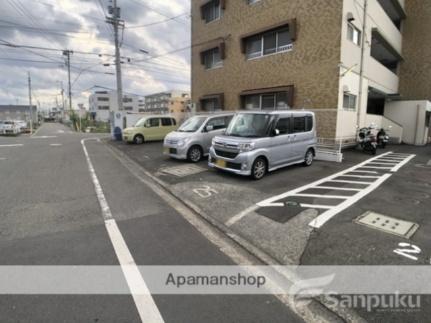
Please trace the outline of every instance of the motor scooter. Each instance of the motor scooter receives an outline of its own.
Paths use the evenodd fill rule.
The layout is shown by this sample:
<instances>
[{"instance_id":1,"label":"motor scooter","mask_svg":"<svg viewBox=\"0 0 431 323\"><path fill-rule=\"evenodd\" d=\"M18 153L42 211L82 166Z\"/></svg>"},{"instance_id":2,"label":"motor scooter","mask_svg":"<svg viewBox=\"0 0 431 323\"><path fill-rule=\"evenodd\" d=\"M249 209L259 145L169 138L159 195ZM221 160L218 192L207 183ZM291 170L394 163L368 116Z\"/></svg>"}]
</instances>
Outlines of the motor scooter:
<instances>
[{"instance_id":1,"label":"motor scooter","mask_svg":"<svg viewBox=\"0 0 431 323\"><path fill-rule=\"evenodd\" d=\"M381 128L378 133L377 136L377 143L379 148L385 148L389 141L389 137L385 129ZM393 128L391 127L393 126L389 126L389 129Z\"/></svg>"},{"instance_id":2,"label":"motor scooter","mask_svg":"<svg viewBox=\"0 0 431 323\"><path fill-rule=\"evenodd\" d=\"M373 128L369 127L365 127L360 129L359 128L358 138L358 142L360 146L364 152L369 152L373 155L376 155L377 151L377 145L378 147L377 141L377 137L372 132Z\"/></svg>"}]
</instances>

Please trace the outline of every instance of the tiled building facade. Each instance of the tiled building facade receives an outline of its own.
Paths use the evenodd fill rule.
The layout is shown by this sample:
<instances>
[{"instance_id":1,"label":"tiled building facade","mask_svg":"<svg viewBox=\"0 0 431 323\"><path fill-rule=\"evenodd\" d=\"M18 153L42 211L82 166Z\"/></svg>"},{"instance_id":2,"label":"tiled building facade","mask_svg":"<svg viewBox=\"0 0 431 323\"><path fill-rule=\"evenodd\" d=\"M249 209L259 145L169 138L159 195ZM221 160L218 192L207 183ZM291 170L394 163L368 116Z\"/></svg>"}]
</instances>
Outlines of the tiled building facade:
<instances>
[{"instance_id":1,"label":"tiled building facade","mask_svg":"<svg viewBox=\"0 0 431 323\"><path fill-rule=\"evenodd\" d=\"M431 22L431 2L414 0L196 0L192 2L192 101L198 110L241 109L276 109L289 108L314 110L318 119L318 136L329 138L346 138L356 136L356 125L363 126L370 122L377 122L379 126L392 121L385 119L392 115L390 102L396 100L430 100L430 82L425 81L431 73L431 35L422 31ZM402 127L393 122L394 127Z\"/></svg>"}]
</instances>

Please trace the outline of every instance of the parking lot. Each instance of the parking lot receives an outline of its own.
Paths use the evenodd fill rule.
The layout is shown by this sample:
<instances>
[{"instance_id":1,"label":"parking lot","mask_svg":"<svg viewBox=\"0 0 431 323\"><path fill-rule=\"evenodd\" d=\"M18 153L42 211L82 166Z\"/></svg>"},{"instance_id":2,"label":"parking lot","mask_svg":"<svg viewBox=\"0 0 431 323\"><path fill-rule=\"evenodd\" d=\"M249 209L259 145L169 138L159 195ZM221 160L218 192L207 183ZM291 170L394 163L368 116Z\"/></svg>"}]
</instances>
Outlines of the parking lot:
<instances>
[{"instance_id":1,"label":"parking lot","mask_svg":"<svg viewBox=\"0 0 431 323\"><path fill-rule=\"evenodd\" d=\"M431 242L426 233L431 227L429 216L430 199L431 155L429 147L391 146L379 151L375 157L354 149L345 151L343 163L316 161L311 167L293 166L273 172L259 182L209 168L205 159L196 164L174 160L162 154L162 143L158 142L144 144L139 146L110 141L109 145L121 151L167 185L170 191L180 199L197 208L282 264L327 265L348 265L430 264ZM377 226L360 223L359 217L373 211ZM411 235L396 231L397 227L402 229L407 227L412 230Z\"/></svg>"}]
</instances>

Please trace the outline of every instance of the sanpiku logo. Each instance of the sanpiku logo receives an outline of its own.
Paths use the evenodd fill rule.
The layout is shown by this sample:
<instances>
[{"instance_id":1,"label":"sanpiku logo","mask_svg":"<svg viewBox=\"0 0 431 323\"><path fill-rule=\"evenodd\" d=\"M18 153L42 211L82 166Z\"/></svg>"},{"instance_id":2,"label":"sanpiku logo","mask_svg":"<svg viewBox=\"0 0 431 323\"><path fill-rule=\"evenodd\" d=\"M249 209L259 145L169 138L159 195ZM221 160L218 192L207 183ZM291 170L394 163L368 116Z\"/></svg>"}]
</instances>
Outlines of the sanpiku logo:
<instances>
[{"instance_id":1,"label":"sanpiku logo","mask_svg":"<svg viewBox=\"0 0 431 323\"><path fill-rule=\"evenodd\" d=\"M391 312L408 312L419 311L421 306L421 295L401 295L398 293L394 294L368 295L344 295L330 294L324 296L326 305L330 307L334 306L337 307L346 308L363 309L369 312L373 311L384 312L390 311Z\"/></svg>"}]
</instances>

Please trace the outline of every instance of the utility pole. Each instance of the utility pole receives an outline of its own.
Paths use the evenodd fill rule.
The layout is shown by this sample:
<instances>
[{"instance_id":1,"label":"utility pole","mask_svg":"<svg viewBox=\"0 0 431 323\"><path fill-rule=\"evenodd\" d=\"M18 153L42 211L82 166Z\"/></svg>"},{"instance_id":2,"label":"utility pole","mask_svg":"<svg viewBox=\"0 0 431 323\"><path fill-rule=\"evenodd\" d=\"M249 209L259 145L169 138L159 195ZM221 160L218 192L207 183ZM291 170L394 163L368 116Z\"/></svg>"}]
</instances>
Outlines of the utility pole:
<instances>
[{"instance_id":1,"label":"utility pole","mask_svg":"<svg viewBox=\"0 0 431 323\"><path fill-rule=\"evenodd\" d=\"M33 132L33 118L32 103L32 99L31 82L31 76L29 71L28 74L28 81L29 99L30 117L30 134L34 133Z\"/></svg>"},{"instance_id":2,"label":"utility pole","mask_svg":"<svg viewBox=\"0 0 431 323\"><path fill-rule=\"evenodd\" d=\"M66 63L68 70L68 89L69 103L69 107L70 113L72 110L72 97L71 82L70 59L70 55L73 54L73 51L68 50L64 50L63 53L64 56L66 56Z\"/></svg>"},{"instance_id":3,"label":"utility pole","mask_svg":"<svg viewBox=\"0 0 431 323\"><path fill-rule=\"evenodd\" d=\"M124 28L124 21L120 19L121 14L120 13L120 9L117 5L117 0L113 0L113 6L110 6L108 11L111 17L107 17L107 23L112 24L114 29L115 47L115 62L116 68L117 90L117 94L118 110L123 111L123 96L122 85L121 62L120 48L119 35L119 27Z\"/></svg>"},{"instance_id":4,"label":"utility pole","mask_svg":"<svg viewBox=\"0 0 431 323\"><path fill-rule=\"evenodd\" d=\"M61 80L60 84L61 82L61 90L62 106L62 118L64 121L65 113L65 107L64 94L63 83Z\"/></svg>"}]
</instances>

